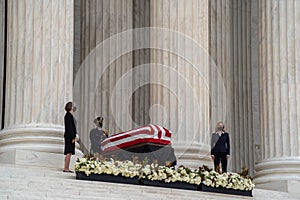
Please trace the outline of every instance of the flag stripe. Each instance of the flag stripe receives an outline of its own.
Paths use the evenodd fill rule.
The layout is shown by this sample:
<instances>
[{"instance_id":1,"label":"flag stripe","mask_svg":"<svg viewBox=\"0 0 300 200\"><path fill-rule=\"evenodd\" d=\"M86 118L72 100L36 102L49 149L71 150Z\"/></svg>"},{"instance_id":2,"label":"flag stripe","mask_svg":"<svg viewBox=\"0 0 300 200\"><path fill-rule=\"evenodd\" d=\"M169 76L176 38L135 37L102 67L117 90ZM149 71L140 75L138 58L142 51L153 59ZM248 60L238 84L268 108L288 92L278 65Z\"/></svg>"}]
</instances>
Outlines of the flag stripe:
<instances>
[{"instance_id":1,"label":"flag stripe","mask_svg":"<svg viewBox=\"0 0 300 200\"><path fill-rule=\"evenodd\" d=\"M140 127L126 132L122 132L117 134L115 134L110 137L106 139L101 143L101 148L102 146L103 153L108 153L106 152L117 150L117 149L129 147L140 143L151 143L158 144L167 145L171 144L171 131L163 127L156 125L148 124L150 125Z\"/></svg>"}]
</instances>

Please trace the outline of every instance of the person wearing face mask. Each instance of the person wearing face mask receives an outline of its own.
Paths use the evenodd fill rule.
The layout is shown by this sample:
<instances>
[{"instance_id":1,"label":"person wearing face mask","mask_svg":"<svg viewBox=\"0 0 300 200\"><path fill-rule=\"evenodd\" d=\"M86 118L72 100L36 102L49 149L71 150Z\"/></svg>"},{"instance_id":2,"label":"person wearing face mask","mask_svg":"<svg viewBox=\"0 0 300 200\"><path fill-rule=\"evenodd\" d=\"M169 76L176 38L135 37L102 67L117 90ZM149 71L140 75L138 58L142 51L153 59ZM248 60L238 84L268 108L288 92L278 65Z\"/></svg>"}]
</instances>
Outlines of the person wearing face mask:
<instances>
[{"instance_id":1,"label":"person wearing face mask","mask_svg":"<svg viewBox=\"0 0 300 200\"><path fill-rule=\"evenodd\" d=\"M215 132L212 134L211 143L211 157L214 162L214 167L215 171L219 171L220 167L220 162L222 166L222 173L227 172L227 162L229 158L230 152L230 142L229 135L226 131L225 133L225 126L223 122L218 122L216 126Z\"/></svg>"},{"instance_id":2,"label":"person wearing face mask","mask_svg":"<svg viewBox=\"0 0 300 200\"><path fill-rule=\"evenodd\" d=\"M102 150L101 147L101 143L104 139L108 138L108 134L107 131L102 128L103 126L103 122L104 118L102 117L98 117L94 120L94 124L96 125L96 128L92 129L90 132L91 150L91 154L95 154L96 153L101 154Z\"/></svg>"},{"instance_id":3,"label":"person wearing face mask","mask_svg":"<svg viewBox=\"0 0 300 200\"><path fill-rule=\"evenodd\" d=\"M73 173L69 168L71 156L75 154L75 146L76 136L77 132L75 122L73 115L73 114L76 110L76 107L74 103L70 102L69 102L65 105L65 109L66 113L64 117L65 131L64 136L65 146L64 150L65 160L64 168L63 172L69 172Z\"/></svg>"}]
</instances>

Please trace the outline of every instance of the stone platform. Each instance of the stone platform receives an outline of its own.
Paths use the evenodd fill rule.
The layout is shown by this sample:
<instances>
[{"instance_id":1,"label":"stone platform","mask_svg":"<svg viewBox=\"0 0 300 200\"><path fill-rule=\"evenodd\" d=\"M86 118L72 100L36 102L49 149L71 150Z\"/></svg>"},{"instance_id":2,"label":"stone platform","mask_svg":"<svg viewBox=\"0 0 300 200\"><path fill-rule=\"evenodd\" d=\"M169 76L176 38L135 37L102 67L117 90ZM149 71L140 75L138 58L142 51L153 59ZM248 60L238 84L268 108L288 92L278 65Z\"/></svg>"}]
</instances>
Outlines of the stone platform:
<instances>
[{"instance_id":1,"label":"stone platform","mask_svg":"<svg viewBox=\"0 0 300 200\"><path fill-rule=\"evenodd\" d=\"M28 199L32 200L53 199L61 200L70 199L74 200L79 199L87 199L92 200L96 199L115 200L138 200L142 199L149 200L157 199L162 200L179 200L214 199L268 199L272 200L281 199L298 199L300 198L288 193L268 190L256 189L253 190L253 197L247 197L232 195L228 195L205 192L193 191L177 189L150 187L152 186L142 186L123 184L110 183L91 181L83 181L75 179L75 174L71 173L65 173L59 168L51 168L30 166L26 168L20 165L12 164L0 164L0 199Z\"/></svg>"}]
</instances>

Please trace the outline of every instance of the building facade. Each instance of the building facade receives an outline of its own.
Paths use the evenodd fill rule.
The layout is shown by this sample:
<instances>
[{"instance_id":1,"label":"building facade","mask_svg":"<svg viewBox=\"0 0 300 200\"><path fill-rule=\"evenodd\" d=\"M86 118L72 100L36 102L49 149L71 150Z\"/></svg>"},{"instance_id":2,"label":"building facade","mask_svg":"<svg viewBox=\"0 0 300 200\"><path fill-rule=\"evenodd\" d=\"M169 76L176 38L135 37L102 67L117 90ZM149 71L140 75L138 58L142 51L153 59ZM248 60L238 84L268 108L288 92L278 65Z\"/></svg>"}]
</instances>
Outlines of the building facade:
<instances>
[{"instance_id":1,"label":"building facade","mask_svg":"<svg viewBox=\"0 0 300 200\"><path fill-rule=\"evenodd\" d=\"M76 150L86 152L90 148L89 131L93 126L93 119L99 115L104 117L104 126L111 134L150 123L165 126L173 132L172 141L179 163L195 168L203 164L212 165L210 158L210 136L217 121L224 121L231 138L231 155L229 166L230 171L240 171L243 166L247 166L257 185L267 188L291 191L300 180L300 63L299 47L300 43L300 2L296 0L251 0L247 1L231 0L119 0L91 0L87 1L71 0L62 1L38 0L25 1L11 0L1 0L0 33L0 87L1 114L0 153L10 152L16 149L28 149L40 152L63 153L63 126L64 106L67 101L74 101L79 109L76 115L81 143L81 148Z\"/></svg>"}]
</instances>

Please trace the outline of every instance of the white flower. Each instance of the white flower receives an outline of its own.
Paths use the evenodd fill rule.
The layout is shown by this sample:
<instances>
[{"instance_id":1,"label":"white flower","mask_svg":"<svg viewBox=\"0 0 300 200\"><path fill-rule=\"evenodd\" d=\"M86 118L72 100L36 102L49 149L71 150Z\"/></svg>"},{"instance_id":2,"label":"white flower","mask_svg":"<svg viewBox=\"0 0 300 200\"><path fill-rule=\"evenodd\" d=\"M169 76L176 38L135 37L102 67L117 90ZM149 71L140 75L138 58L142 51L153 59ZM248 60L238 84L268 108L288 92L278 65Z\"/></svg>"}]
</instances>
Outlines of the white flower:
<instances>
[{"instance_id":1,"label":"white flower","mask_svg":"<svg viewBox=\"0 0 300 200\"><path fill-rule=\"evenodd\" d=\"M241 190L252 190L255 186L251 179L243 177L236 173L226 173L220 174L212 170L212 171L191 170L185 167L181 166L176 170L172 167L159 166L153 163L150 165L146 165L136 164L130 161L116 161L112 159L108 161L102 161L102 162L92 158L82 158L76 160L75 167L75 172L84 172L88 176L91 174L106 174L119 175L130 178L138 177L142 179L146 179L154 181L163 181L167 183L174 182L186 182L186 183L198 185L202 183L205 185L212 187L219 187L236 189ZM203 180L200 178L203 177Z\"/></svg>"}]
</instances>

